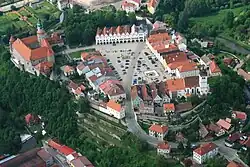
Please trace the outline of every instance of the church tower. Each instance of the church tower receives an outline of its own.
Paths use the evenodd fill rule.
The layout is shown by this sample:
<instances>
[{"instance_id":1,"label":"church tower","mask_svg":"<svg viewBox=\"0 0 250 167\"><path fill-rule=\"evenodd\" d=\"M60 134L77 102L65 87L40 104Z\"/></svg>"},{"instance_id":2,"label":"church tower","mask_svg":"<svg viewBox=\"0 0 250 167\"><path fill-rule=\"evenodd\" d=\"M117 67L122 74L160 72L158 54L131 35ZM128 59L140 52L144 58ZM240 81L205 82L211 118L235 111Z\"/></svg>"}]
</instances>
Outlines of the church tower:
<instances>
[{"instance_id":1,"label":"church tower","mask_svg":"<svg viewBox=\"0 0 250 167\"><path fill-rule=\"evenodd\" d=\"M40 20L39 20L37 24L37 38L39 43L41 43L42 39L45 39L46 38L46 34L43 28L43 26Z\"/></svg>"},{"instance_id":2,"label":"church tower","mask_svg":"<svg viewBox=\"0 0 250 167\"><path fill-rule=\"evenodd\" d=\"M201 71L199 77L199 83L200 91L201 95L207 95L209 90L208 78L207 73L206 71Z\"/></svg>"}]
</instances>

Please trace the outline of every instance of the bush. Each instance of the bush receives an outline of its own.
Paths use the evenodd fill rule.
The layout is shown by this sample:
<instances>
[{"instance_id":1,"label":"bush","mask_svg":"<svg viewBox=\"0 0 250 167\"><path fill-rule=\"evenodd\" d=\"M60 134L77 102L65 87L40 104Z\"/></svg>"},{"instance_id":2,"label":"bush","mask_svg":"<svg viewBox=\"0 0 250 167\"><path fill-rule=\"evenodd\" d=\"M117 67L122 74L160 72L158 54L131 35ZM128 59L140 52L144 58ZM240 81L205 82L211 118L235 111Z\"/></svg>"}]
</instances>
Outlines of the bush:
<instances>
[{"instance_id":1,"label":"bush","mask_svg":"<svg viewBox=\"0 0 250 167\"><path fill-rule=\"evenodd\" d=\"M224 6L222 6L221 5L220 10L223 10L224 8Z\"/></svg>"}]
</instances>

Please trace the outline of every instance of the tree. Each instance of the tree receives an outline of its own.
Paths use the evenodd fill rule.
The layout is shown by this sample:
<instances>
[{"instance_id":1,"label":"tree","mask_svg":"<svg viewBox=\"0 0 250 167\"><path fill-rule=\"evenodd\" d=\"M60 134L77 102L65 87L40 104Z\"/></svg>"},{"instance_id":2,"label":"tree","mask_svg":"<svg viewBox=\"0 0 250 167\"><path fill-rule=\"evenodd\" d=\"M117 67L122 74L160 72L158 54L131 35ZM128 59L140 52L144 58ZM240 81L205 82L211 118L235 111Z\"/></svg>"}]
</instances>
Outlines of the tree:
<instances>
[{"instance_id":1,"label":"tree","mask_svg":"<svg viewBox=\"0 0 250 167\"><path fill-rule=\"evenodd\" d=\"M234 13L232 11L228 11L225 16L224 20L227 27L232 28L234 19Z\"/></svg>"},{"instance_id":2,"label":"tree","mask_svg":"<svg viewBox=\"0 0 250 167\"><path fill-rule=\"evenodd\" d=\"M188 14L184 11L185 12L181 12L179 15L178 23L177 26L178 24L178 29L181 31L183 31L187 28L188 24Z\"/></svg>"},{"instance_id":3,"label":"tree","mask_svg":"<svg viewBox=\"0 0 250 167\"><path fill-rule=\"evenodd\" d=\"M177 147L179 151L183 151L184 150L184 146L182 142L179 142Z\"/></svg>"},{"instance_id":4,"label":"tree","mask_svg":"<svg viewBox=\"0 0 250 167\"><path fill-rule=\"evenodd\" d=\"M11 5L11 10L13 11L17 11L17 7L15 5Z\"/></svg>"},{"instance_id":5,"label":"tree","mask_svg":"<svg viewBox=\"0 0 250 167\"><path fill-rule=\"evenodd\" d=\"M164 22L169 26L172 27L176 26L175 25L175 23L176 21L174 16L170 14L167 14L163 15Z\"/></svg>"}]
</instances>

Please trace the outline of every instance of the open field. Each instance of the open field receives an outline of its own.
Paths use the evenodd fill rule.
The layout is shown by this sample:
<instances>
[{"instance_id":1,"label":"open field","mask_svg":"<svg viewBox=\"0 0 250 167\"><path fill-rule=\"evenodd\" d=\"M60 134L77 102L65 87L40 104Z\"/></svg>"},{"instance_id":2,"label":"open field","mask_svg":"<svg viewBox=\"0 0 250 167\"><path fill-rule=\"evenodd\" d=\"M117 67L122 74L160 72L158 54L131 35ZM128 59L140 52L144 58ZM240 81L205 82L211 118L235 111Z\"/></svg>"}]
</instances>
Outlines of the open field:
<instances>
[{"instance_id":1,"label":"open field","mask_svg":"<svg viewBox=\"0 0 250 167\"><path fill-rule=\"evenodd\" d=\"M191 23L196 23L201 24L206 23L208 25L220 25L222 23L225 16L228 11L232 11L236 17L237 16L238 16L245 7L238 7L240 8L228 9L220 10L220 11L210 15L201 17L190 18Z\"/></svg>"}]
</instances>

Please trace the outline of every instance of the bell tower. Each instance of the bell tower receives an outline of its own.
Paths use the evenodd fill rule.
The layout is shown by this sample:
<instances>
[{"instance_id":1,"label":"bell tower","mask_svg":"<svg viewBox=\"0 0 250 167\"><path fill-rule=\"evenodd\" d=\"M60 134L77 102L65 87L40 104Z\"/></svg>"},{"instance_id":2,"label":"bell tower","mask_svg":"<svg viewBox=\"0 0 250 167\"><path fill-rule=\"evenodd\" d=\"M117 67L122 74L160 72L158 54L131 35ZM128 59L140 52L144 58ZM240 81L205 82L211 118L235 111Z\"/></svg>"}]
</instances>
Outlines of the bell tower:
<instances>
[{"instance_id":1,"label":"bell tower","mask_svg":"<svg viewBox=\"0 0 250 167\"><path fill-rule=\"evenodd\" d=\"M43 28L43 26L40 20L38 20L37 27L37 38L39 43L41 43L42 39L45 39L46 38L46 34Z\"/></svg>"}]
</instances>

